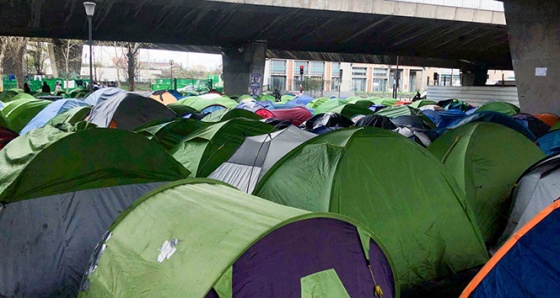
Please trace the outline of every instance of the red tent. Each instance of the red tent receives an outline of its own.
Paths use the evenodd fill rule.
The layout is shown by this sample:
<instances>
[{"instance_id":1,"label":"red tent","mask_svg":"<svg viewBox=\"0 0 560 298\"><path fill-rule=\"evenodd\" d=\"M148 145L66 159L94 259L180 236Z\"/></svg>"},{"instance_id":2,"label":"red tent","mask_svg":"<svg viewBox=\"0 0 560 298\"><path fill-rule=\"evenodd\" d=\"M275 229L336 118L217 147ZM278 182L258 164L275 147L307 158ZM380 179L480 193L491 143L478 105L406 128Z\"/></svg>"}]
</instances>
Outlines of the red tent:
<instances>
[{"instance_id":1,"label":"red tent","mask_svg":"<svg viewBox=\"0 0 560 298\"><path fill-rule=\"evenodd\" d=\"M2 127L0 127L0 149L1 149L7 145L11 141L19 136L19 134L9 129Z\"/></svg>"},{"instance_id":2,"label":"red tent","mask_svg":"<svg viewBox=\"0 0 560 298\"><path fill-rule=\"evenodd\" d=\"M293 107L295 108L283 109L270 110L264 109L260 109L255 112L258 116L259 115L265 119L271 118L275 118L281 120L289 120L294 125L298 126L312 117L312 115L306 108L300 107Z\"/></svg>"}]
</instances>

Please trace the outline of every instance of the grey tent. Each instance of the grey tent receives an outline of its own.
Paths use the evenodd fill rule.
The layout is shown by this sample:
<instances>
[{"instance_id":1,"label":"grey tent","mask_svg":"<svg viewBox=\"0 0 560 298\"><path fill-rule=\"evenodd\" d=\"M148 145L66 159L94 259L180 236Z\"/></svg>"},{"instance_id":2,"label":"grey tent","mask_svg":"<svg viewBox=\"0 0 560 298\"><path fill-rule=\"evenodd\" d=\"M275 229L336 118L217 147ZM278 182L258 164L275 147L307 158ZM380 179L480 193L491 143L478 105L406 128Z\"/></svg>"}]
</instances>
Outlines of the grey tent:
<instances>
[{"instance_id":1,"label":"grey tent","mask_svg":"<svg viewBox=\"0 0 560 298\"><path fill-rule=\"evenodd\" d=\"M246 138L244 142L232 157L215 170L209 177L218 180L228 183L247 193L251 193L258 182L271 167L281 158L293 149L302 143L316 136L292 125L282 130L268 134L255 136Z\"/></svg>"},{"instance_id":2,"label":"grey tent","mask_svg":"<svg viewBox=\"0 0 560 298\"><path fill-rule=\"evenodd\" d=\"M176 117L176 114L170 109L156 100L133 93L120 93L95 106L92 110L88 121L95 124L99 127L108 127L131 131L148 122L159 119L170 118Z\"/></svg>"},{"instance_id":3,"label":"grey tent","mask_svg":"<svg viewBox=\"0 0 560 298\"><path fill-rule=\"evenodd\" d=\"M540 212L551 204L560 197L560 153L546 158L536 163L527 170L521 177L515 185L512 195L512 208L505 231L501 236L498 244L502 244L506 241Z\"/></svg>"},{"instance_id":4,"label":"grey tent","mask_svg":"<svg viewBox=\"0 0 560 298\"><path fill-rule=\"evenodd\" d=\"M92 128L76 132L61 131L51 126L45 126L18 137L0 151L0 296L15 297L75 297L81 278L96 244L117 216L139 197L166 182L184 178L190 174L158 145L137 134L121 130Z\"/></svg>"}]
</instances>

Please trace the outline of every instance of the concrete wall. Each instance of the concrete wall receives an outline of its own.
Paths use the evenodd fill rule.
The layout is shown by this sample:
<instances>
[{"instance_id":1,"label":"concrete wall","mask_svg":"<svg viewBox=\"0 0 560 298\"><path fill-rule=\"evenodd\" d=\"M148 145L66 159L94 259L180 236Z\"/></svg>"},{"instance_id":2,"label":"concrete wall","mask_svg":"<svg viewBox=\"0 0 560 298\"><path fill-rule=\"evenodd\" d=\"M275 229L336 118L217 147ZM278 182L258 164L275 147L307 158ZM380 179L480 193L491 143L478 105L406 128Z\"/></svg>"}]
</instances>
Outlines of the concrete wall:
<instances>
[{"instance_id":1,"label":"concrete wall","mask_svg":"<svg viewBox=\"0 0 560 298\"><path fill-rule=\"evenodd\" d=\"M519 106L518 96L516 87L454 87L432 86L427 87L427 98L431 100L437 101L455 98L473 105L478 106L490 101L504 101Z\"/></svg>"}]
</instances>

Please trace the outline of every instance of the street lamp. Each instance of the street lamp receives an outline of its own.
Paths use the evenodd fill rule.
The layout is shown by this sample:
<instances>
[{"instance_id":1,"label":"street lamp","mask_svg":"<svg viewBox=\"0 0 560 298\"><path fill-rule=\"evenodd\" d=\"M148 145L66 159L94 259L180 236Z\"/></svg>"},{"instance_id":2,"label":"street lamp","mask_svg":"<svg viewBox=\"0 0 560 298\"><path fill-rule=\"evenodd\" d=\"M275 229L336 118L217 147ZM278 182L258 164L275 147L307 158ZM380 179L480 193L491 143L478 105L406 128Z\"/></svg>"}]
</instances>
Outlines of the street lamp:
<instances>
[{"instance_id":1,"label":"street lamp","mask_svg":"<svg viewBox=\"0 0 560 298\"><path fill-rule=\"evenodd\" d=\"M88 19L89 37L89 71L90 75L89 92L92 93L93 89L93 74L92 67L93 63L92 58L92 19L95 12L96 3L92 2L84 2L83 5L84 5L86 14Z\"/></svg>"}]
</instances>

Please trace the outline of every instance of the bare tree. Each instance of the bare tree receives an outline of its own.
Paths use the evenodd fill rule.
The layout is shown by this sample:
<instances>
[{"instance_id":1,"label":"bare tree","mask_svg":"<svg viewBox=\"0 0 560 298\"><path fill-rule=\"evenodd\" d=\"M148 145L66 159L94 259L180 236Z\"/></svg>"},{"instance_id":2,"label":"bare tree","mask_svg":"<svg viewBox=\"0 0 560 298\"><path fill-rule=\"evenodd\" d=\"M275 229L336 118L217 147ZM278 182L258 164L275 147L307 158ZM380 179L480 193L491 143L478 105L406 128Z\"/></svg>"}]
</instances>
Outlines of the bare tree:
<instances>
[{"instance_id":1,"label":"bare tree","mask_svg":"<svg viewBox=\"0 0 560 298\"><path fill-rule=\"evenodd\" d=\"M140 75L141 64L138 60L139 51L140 49L141 43L137 43L127 42L124 46L124 52L126 59L127 65L127 69L126 76L129 86L129 91L135 91L135 86L136 78Z\"/></svg>"},{"instance_id":2,"label":"bare tree","mask_svg":"<svg viewBox=\"0 0 560 298\"><path fill-rule=\"evenodd\" d=\"M3 81L4 63L4 57L6 54L8 41L8 37L2 36L0 36L0 92L3 91L3 84L2 86Z\"/></svg>"},{"instance_id":3,"label":"bare tree","mask_svg":"<svg viewBox=\"0 0 560 298\"><path fill-rule=\"evenodd\" d=\"M71 76L70 65L75 63L78 58L81 62L81 55L77 57L74 54L77 48L81 49L83 45L83 42L79 40L61 40L63 46L62 49L62 55L64 63L64 75L66 84L66 93L68 93L68 87L69 83L68 83Z\"/></svg>"},{"instance_id":4,"label":"bare tree","mask_svg":"<svg viewBox=\"0 0 560 298\"><path fill-rule=\"evenodd\" d=\"M24 37L15 37L2 37L2 59L0 63L2 67L6 67L9 72L13 72L15 74L18 84L18 88L23 88L24 80L24 57L26 53L27 47L27 43L30 38Z\"/></svg>"},{"instance_id":5,"label":"bare tree","mask_svg":"<svg viewBox=\"0 0 560 298\"><path fill-rule=\"evenodd\" d=\"M45 69L44 71L46 61L49 56L48 51L48 43L38 40L33 40L28 43L29 44L28 51L28 66L32 66L34 68L37 75L45 75Z\"/></svg>"}]
</instances>

